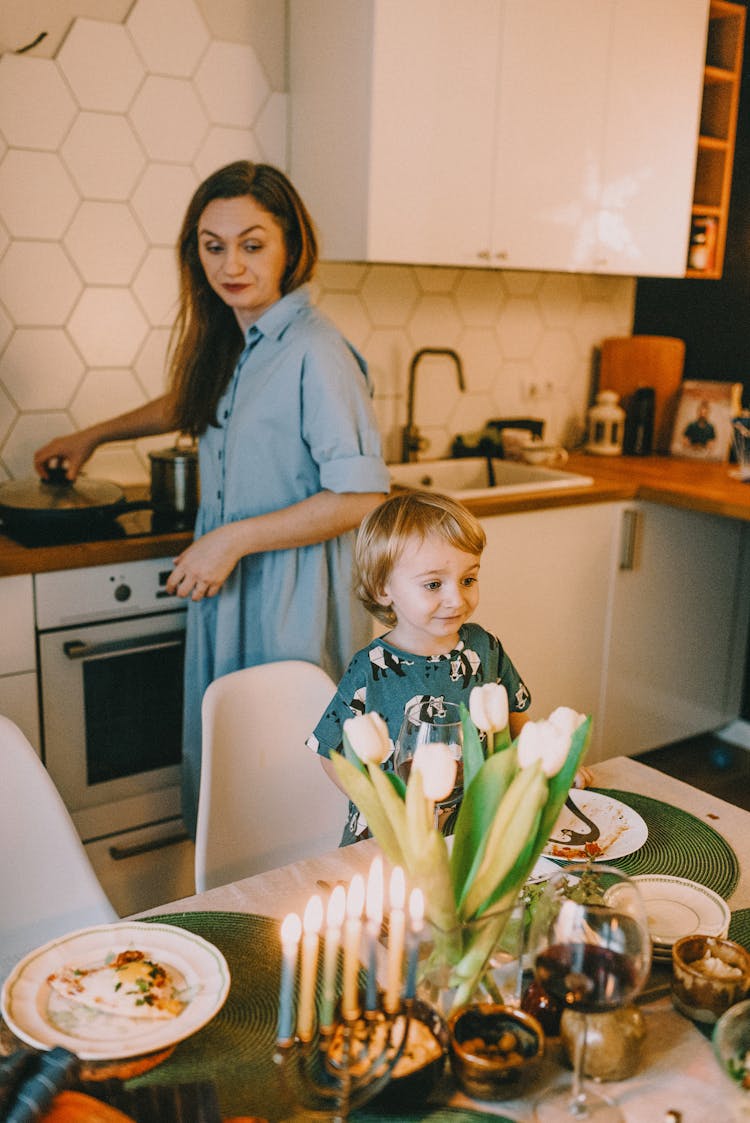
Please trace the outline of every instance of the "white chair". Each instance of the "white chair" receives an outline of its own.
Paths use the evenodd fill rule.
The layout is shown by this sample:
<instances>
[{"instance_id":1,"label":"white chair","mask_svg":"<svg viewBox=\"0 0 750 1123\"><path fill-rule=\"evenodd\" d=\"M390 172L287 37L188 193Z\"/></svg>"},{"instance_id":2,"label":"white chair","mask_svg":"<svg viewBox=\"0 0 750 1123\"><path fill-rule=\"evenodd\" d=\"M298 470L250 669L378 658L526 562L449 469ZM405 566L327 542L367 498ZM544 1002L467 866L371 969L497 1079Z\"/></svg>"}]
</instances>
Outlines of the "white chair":
<instances>
[{"instance_id":1,"label":"white chair","mask_svg":"<svg viewBox=\"0 0 750 1123\"><path fill-rule=\"evenodd\" d=\"M114 922L118 917L99 882L67 809L49 774L21 730L8 718L0 716L0 906L0 976L28 951L56 937L89 925Z\"/></svg>"},{"instance_id":2,"label":"white chair","mask_svg":"<svg viewBox=\"0 0 750 1123\"><path fill-rule=\"evenodd\" d=\"M195 879L197 892L331 850L338 845L346 818L347 800L324 772L321 762L305 743L336 691L335 683L320 667L304 661L288 660L243 669L218 678L207 687L202 704L202 754L195 859Z\"/></svg>"}]
</instances>

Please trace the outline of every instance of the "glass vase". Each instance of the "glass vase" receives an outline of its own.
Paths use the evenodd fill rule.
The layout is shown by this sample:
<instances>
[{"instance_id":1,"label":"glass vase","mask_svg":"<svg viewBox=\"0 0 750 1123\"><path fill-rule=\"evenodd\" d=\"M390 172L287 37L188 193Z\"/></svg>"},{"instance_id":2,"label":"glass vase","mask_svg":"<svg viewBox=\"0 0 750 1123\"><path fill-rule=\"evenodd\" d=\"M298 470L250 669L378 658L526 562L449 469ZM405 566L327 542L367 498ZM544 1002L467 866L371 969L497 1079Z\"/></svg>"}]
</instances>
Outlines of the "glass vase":
<instances>
[{"instance_id":1,"label":"glass vase","mask_svg":"<svg viewBox=\"0 0 750 1123\"><path fill-rule=\"evenodd\" d=\"M421 948L418 981L418 996L447 1018L454 1010L462 1006L488 1002L515 1007L520 1006L523 968L525 906L520 896L512 905L500 912L468 922L460 923L448 931L429 924Z\"/></svg>"}]
</instances>

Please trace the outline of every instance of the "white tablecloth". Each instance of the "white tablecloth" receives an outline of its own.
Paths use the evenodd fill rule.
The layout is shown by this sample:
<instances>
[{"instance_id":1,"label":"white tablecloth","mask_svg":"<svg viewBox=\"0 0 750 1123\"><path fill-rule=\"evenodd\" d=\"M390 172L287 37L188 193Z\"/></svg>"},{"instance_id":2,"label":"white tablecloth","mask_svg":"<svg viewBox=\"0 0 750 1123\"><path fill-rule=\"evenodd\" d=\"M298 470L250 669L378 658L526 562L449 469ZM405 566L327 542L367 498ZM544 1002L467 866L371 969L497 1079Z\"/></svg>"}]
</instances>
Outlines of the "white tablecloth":
<instances>
[{"instance_id":1,"label":"white tablecloth","mask_svg":"<svg viewBox=\"0 0 750 1123\"><path fill-rule=\"evenodd\" d=\"M628 1123L662 1123L668 1111L680 1111L683 1123L728 1123L733 1118L731 1092L716 1064L708 1041L692 1023L675 1012L668 997L642 1006L648 1029L641 1072L625 1082L604 1085L606 1092L619 1101ZM281 918L292 910L301 913L309 896L340 880L348 881L356 871L365 874L378 847L374 841L368 841L265 873L151 910L147 915L200 910L239 911ZM628 758L618 757L593 766L594 785L637 792L682 808L708 823L726 839L739 858L741 870L739 882L729 902L731 909L750 907L750 814ZM533 1118L529 1101L514 1100L495 1105L478 1105L456 1093L452 1103L496 1112L525 1123ZM546 1081L569 1081L570 1074L549 1063L545 1071Z\"/></svg>"}]
</instances>

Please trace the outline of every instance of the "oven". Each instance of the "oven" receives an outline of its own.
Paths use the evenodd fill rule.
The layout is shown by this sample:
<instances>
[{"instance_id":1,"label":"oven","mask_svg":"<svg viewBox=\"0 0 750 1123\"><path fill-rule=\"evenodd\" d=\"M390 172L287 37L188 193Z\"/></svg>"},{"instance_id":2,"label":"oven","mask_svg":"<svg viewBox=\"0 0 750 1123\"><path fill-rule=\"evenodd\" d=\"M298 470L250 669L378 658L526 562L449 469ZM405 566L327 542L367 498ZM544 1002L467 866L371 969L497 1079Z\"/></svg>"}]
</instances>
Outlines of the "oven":
<instances>
[{"instance_id":1,"label":"oven","mask_svg":"<svg viewBox=\"0 0 750 1123\"><path fill-rule=\"evenodd\" d=\"M192 892L192 851L180 816L180 767L186 604L166 592L165 584L172 567L170 558L144 560L37 574L34 579L43 758L116 909L123 915Z\"/></svg>"}]
</instances>

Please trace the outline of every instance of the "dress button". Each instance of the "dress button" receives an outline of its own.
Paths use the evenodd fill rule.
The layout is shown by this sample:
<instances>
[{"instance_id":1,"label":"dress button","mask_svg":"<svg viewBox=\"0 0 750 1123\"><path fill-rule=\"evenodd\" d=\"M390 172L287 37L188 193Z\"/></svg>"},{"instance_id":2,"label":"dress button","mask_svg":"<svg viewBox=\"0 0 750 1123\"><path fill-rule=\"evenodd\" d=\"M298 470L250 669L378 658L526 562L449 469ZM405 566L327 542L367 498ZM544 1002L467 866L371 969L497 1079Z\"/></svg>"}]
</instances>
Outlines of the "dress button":
<instances>
[{"instance_id":1,"label":"dress button","mask_svg":"<svg viewBox=\"0 0 750 1123\"><path fill-rule=\"evenodd\" d=\"M217 499L220 500L222 499L222 493L223 492L219 491L217 493Z\"/></svg>"}]
</instances>

